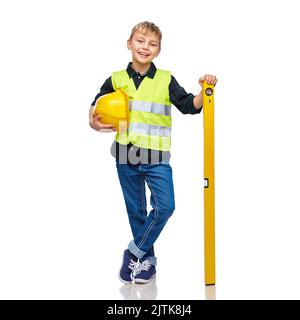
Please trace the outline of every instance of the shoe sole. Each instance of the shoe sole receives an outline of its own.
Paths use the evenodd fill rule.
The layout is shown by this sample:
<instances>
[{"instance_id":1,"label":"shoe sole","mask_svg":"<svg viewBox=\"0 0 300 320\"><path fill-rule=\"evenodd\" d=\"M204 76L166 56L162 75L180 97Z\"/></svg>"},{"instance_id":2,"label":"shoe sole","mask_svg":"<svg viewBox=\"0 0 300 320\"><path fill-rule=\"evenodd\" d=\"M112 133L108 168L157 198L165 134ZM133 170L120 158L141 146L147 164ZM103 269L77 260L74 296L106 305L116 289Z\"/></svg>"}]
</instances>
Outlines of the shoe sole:
<instances>
[{"instance_id":1,"label":"shoe sole","mask_svg":"<svg viewBox=\"0 0 300 320\"><path fill-rule=\"evenodd\" d=\"M131 282L132 281L127 281L122 279L120 275L120 272L118 275L119 280L123 283L126 284L130 284Z\"/></svg>"},{"instance_id":2,"label":"shoe sole","mask_svg":"<svg viewBox=\"0 0 300 320\"><path fill-rule=\"evenodd\" d=\"M151 275L153 276L149 279L148 280L139 278L134 278L134 282L137 283L145 284L150 282L156 275L155 273L154 275Z\"/></svg>"}]
</instances>

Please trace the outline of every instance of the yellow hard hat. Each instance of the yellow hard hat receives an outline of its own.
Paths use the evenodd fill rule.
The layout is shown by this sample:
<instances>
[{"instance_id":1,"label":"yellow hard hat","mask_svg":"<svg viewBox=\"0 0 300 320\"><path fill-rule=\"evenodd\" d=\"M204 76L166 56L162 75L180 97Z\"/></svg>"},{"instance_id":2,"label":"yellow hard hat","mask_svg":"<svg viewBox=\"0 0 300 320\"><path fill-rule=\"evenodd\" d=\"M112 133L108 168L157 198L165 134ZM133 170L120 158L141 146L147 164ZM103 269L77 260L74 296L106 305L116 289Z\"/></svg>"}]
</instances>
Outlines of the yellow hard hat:
<instances>
[{"instance_id":1,"label":"yellow hard hat","mask_svg":"<svg viewBox=\"0 0 300 320\"><path fill-rule=\"evenodd\" d=\"M101 123L106 124L112 124L116 128L118 132L121 131L126 130L128 126L129 116L129 110L128 95L121 89L117 89L115 92L104 95L98 98L95 104L94 111L94 115L101 115Z\"/></svg>"}]
</instances>

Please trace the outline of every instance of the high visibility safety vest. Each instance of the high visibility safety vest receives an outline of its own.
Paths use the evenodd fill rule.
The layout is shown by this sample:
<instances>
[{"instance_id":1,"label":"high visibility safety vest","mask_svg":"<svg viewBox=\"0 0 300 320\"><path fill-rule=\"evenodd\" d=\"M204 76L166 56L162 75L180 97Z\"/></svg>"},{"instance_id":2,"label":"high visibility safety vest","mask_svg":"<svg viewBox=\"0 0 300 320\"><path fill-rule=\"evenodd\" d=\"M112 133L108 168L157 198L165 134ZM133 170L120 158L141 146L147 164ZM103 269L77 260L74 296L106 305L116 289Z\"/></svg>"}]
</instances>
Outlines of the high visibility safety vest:
<instances>
[{"instance_id":1,"label":"high visibility safety vest","mask_svg":"<svg viewBox=\"0 0 300 320\"><path fill-rule=\"evenodd\" d=\"M157 69L153 79L146 76L141 83L138 89L136 89L133 79L129 77L126 70L119 71L112 73L112 83L114 90L122 89L128 94L129 102L129 125L127 130L116 134L115 140L119 143L125 145L131 143L139 147L163 151L170 151L171 143L171 102L169 98L169 86L171 79L171 72Z\"/></svg>"}]
</instances>

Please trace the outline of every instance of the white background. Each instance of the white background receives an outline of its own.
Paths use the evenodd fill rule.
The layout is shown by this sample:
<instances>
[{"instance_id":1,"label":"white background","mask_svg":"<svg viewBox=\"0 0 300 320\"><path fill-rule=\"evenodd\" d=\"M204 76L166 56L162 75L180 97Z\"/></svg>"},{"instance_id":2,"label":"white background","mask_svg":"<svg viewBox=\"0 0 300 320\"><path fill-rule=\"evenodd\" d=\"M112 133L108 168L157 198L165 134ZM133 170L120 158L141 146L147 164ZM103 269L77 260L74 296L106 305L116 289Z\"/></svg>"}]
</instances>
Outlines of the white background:
<instances>
[{"instance_id":1,"label":"white background","mask_svg":"<svg viewBox=\"0 0 300 320\"><path fill-rule=\"evenodd\" d=\"M155 61L157 67L171 70L180 84L189 92L199 93L198 78L206 73L216 74L219 79L215 94L216 184L216 225L217 299L300 299L300 278L299 235L300 216L299 191L300 176L298 79L300 70L298 38L300 26L297 0L215 1L120 1L21 1L1 1L0 10L1 48L0 73L0 145L1 149L0 184L0 299L117 299L142 297L141 288L126 296L117 277L123 251L131 239L127 217L113 159L109 151L114 134L94 132L88 125L88 109L99 88L112 71L125 68L131 57L126 47L126 41L134 24L144 20L154 21L163 31L162 53ZM202 115L184 116L174 107L173 118L172 163L177 209L155 245L159 262L156 288L147 295L159 299L205 299L203 256L203 138Z\"/></svg>"}]
</instances>

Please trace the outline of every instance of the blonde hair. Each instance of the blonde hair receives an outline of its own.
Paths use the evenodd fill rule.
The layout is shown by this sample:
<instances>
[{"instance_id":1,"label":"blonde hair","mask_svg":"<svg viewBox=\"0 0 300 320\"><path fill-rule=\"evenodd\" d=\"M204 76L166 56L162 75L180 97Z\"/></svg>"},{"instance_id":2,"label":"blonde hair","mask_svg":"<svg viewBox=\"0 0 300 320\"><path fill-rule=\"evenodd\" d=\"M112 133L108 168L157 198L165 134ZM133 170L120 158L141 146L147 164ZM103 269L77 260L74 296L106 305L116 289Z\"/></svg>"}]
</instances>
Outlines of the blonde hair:
<instances>
[{"instance_id":1,"label":"blonde hair","mask_svg":"<svg viewBox=\"0 0 300 320\"><path fill-rule=\"evenodd\" d=\"M158 36L159 40L159 48L161 48L161 45L162 33L159 27L153 23L148 21L144 21L139 23L134 26L131 32L130 39L131 40L135 32L139 30L146 34L147 33L149 32L154 33Z\"/></svg>"}]
</instances>

